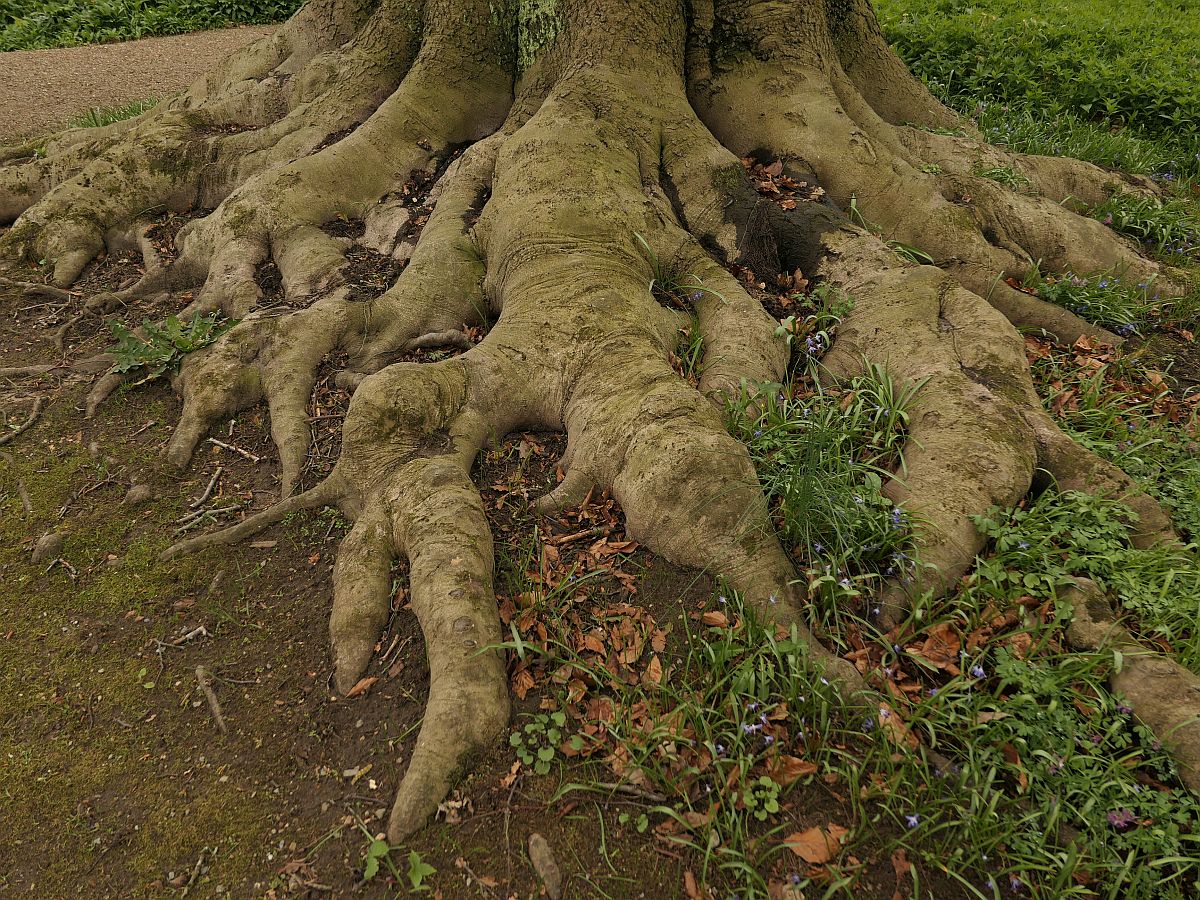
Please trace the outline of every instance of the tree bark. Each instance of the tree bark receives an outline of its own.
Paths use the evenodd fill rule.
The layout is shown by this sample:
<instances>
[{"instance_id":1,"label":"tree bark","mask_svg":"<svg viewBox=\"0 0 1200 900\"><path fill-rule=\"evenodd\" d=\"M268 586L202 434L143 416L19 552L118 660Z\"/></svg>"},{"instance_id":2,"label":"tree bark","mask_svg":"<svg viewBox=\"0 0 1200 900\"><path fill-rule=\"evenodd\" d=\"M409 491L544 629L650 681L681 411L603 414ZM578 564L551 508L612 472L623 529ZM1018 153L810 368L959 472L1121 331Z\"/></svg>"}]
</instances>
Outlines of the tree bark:
<instances>
[{"instance_id":1,"label":"tree bark","mask_svg":"<svg viewBox=\"0 0 1200 900\"><path fill-rule=\"evenodd\" d=\"M176 382L185 404L168 453L182 467L214 423L265 400L283 474L281 503L227 530L193 538L170 553L239 540L303 507L336 503L355 523L338 554L331 625L336 684L345 692L364 672L389 611L392 560L406 557L432 672L427 713L389 824L393 841L422 825L474 750L492 743L508 723L508 694L493 590L491 537L469 469L485 443L518 428L566 432L565 479L541 506L575 504L592 488L610 489L625 511L629 534L674 562L716 571L766 613L804 630L805 596L777 539L747 451L724 428L723 403L749 383L783 381L790 353L770 316L727 267L747 264L764 280L792 270L842 286L857 302L826 362L836 376L853 376L869 359L920 390L904 455L906 475L886 487L922 524L924 570L913 584L888 583L885 619L901 618L913 592L950 590L983 545L968 516L1022 499L1039 467L1072 486L1115 491L1138 510L1145 542L1170 536L1167 517L1123 475L1064 437L1038 403L1016 326L1042 327L1063 340L1116 337L1005 285L1034 265L1077 272L1121 268L1173 291L1178 279L1101 225L1064 208L1068 196L1095 203L1117 189L1153 191L1153 185L1074 161L1023 156L992 147L908 73L885 43L868 0L490 0L312 0L275 34L236 54L183 94L126 123L52 136L41 155L19 146L0 153L0 253L11 260L46 260L56 284L67 287L104 247L135 243L146 251L146 277L117 296L92 298L90 312L124 300L195 295L180 315L220 313L239 322L212 347L189 356ZM337 467L320 486L293 494L310 442L305 409L321 363L337 351L350 356L339 383L355 388ZM822 187L824 196L786 210L757 194L740 158L782 162L782 174ZM347 275L347 250L403 261L404 271L380 297L359 299ZM684 311L660 304L649 290L655 259L700 280ZM706 348L698 390L677 375L669 360L693 315ZM487 325L487 337L458 358L427 364L398 361L406 352ZM176 237L177 259L161 259L144 235L162 208L199 214ZM462 149L433 189L434 212L418 231L405 187ZM285 310L266 309L255 271L269 260L282 275ZM1007 165L1027 178L1032 191L1018 194L973 174L982 165ZM862 687L854 670L809 637L812 652L854 693ZM921 248L937 266L911 265L889 250L884 238ZM353 240L322 229L338 217L361 225ZM109 374L91 392L89 412L122 380Z\"/></svg>"}]
</instances>

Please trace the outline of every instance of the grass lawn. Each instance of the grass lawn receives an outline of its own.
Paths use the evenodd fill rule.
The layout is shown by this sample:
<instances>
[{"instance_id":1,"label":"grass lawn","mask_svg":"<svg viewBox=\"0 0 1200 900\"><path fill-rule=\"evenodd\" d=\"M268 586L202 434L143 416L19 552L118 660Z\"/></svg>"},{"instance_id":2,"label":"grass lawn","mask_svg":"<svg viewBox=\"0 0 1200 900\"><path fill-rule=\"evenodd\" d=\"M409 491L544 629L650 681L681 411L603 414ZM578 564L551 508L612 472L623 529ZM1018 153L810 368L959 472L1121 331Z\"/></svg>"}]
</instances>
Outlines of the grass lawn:
<instances>
[{"instance_id":1,"label":"grass lawn","mask_svg":"<svg viewBox=\"0 0 1200 900\"><path fill-rule=\"evenodd\" d=\"M245 24L271 23L285 19L301 4L295 0L151 0L0 0L0 51L25 50L127 40Z\"/></svg>"}]
</instances>

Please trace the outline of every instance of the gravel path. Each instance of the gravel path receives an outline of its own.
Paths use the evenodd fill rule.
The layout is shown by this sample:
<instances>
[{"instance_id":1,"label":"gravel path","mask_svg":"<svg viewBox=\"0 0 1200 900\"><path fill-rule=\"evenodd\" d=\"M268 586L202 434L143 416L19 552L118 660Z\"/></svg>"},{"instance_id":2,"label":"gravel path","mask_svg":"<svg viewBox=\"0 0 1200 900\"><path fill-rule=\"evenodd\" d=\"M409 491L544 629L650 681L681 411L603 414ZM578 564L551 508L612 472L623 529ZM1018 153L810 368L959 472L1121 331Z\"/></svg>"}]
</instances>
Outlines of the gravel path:
<instances>
[{"instance_id":1,"label":"gravel path","mask_svg":"<svg viewBox=\"0 0 1200 900\"><path fill-rule=\"evenodd\" d=\"M273 28L249 26L128 42L55 49L0 53L0 145L20 135L46 132L93 107L118 105L132 101L163 97L182 90L225 55L259 37L270 33Z\"/></svg>"}]
</instances>

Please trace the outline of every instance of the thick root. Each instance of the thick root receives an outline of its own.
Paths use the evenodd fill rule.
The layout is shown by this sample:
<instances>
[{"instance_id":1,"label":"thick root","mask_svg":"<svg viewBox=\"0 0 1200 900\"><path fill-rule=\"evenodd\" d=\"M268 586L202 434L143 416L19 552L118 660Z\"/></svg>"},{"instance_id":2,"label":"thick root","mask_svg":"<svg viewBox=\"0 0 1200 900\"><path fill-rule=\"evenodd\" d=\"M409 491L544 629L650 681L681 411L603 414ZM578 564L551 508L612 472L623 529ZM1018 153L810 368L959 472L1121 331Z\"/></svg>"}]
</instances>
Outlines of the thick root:
<instances>
[{"instance_id":1,"label":"thick root","mask_svg":"<svg viewBox=\"0 0 1200 900\"><path fill-rule=\"evenodd\" d=\"M1175 661L1144 647L1121 625L1100 588L1088 579L1077 579L1077 587L1066 589L1064 597L1073 607L1073 620L1067 630L1067 638L1073 648L1089 651L1115 651L1121 653L1122 663L1114 669L1108 680L1113 691L1123 696L1137 718L1163 742L1179 765L1181 778L1193 793L1200 795L1200 678Z\"/></svg>"}]
</instances>

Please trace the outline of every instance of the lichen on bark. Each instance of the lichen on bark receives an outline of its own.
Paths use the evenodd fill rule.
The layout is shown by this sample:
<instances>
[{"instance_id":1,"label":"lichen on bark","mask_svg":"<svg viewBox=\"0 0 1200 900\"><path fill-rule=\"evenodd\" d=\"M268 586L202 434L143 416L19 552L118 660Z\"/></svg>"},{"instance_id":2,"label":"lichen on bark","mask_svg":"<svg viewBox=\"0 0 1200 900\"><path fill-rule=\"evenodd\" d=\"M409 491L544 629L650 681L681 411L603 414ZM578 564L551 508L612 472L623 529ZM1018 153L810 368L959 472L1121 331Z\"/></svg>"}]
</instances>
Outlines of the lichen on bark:
<instances>
[{"instance_id":1,"label":"lichen on bark","mask_svg":"<svg viewBox=\"0 0 1200 900\"><path fill-rule=\"evenodd\" d=\"M538 505L561 508L603 488L623 505L630 534L671 561L716 572L767 614L793 625L852 695L861 680L805 631L805 593L773 531L750 457L723 424L723 402L747 383L781 381L789 358L771 317L726 266L749 263L763 279L794 270L840 285L857 299L827 360L833 374L852 377L868 359L921 389L905 454L905 474L886 487L923 522L923 553L931 568L913 584L885 588L886 619L901 617L914 590L949 591L983 545L968 516L1022 499L1040 468L1074 486L1116 492L1139 511L1143 542L1171 537L1171 525L1148 496L1061 433L1037 400L1016 326L1039 326L1065 340L1106 335L1072 315L1006 288L1003 275L1020 277L1035 261L1073 271L1123 267L1172 291L1178 279L1111 232L1061 205L1068 196L1099 200L1114 188L1114 175L1083 163L1024 156L992 147L913 79L883 41L868 0L378 0L311 0L280 31L240 52L181 95L126 123L54 136L42 156L4 151L0 168L0 252L11 261L45 260L58 284L68 286L103 247L132 242L145 250L146 277L117 295L91 299L88 311L133 298L192 298L180 315L220 312L240 322L211 347L188 357L175 383L185 403L168 455L184 467L211 425L265 400L281 466L281 502L227 530L193 538L171 553L239 540L303 507L336 504L354 522L336 565L331 627L336 684L347 691L364 671L389 611L392 561L405 557L432 671L428 709L389 824L393 841L423 824L472 753L493 741L508 723L508 697L492 583L492 543L470 466L484 444L518 427L565 431L564 482ZM309 447L305 405L321 365L337 353L349 359L337 382L354 390L336 468L318 487L293 493ZM785 173L823 188L824 197L787 210L758 197L741 167L745 156L781 161ZM705 284L686 312L659 304L649 289L654 259L676 261ZM352 247L405 265L381 295L360 299L347 274ZM180 231L169 261L146 239L149 209L210 210ZM699 328L705 347L698 387L678 377L670 361L682 326ZM417 239L407 187L461 152L430 193L436 204ZM907 264L848 216L852 200L860 215L934 258L936 267ZM421 364L401 359L414 349L464 342L463 327L490 327L486 337L457 359ZM972 174L980 158L1022 172L1032 191L1017 195ZM268 262L279 268L285 309L266 308L255 271ZM347 240L323 227L336 220L362 222L361 237ZM91 412L122 379L101 378L87 404ZM1122 189L1153 192L1152 183L1121 178ZM920 128L961 128L966 138L943 137Z\"/></svg>"}]
</instances>

